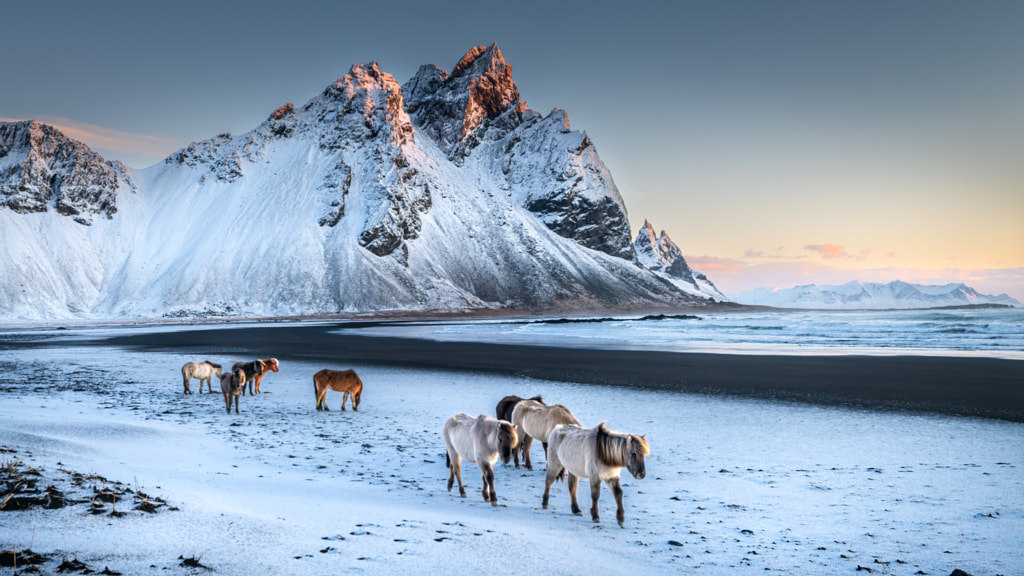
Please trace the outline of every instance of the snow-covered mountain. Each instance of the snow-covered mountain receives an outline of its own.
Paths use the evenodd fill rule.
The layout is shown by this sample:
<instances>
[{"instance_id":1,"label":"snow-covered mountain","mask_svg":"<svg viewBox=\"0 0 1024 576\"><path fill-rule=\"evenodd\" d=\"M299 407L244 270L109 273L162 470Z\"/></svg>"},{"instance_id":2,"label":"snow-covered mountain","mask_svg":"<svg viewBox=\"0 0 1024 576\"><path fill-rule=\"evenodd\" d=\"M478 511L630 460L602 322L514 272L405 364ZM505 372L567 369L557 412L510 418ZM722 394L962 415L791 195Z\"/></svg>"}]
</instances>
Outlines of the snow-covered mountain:
<instances>
[{"instance_id":1,"label":"snow-covered mountain","mask_svg":"<svg viewBox=\"0 0 1024 576\"><path fill-rule=\"evenodd\" d=\"M451 72L425 65L403 87L375 63L359 64L304 105L283 104L256 128L242 135L223 134L185 147L154 166L136 172L108 161L51 127L34 122L0 124L0 319L110 318L212 315L243 316L322 314L345 312L515 307L556 309L675 307L709 300L635 264L626 209L610 174L587 135L571 129L565 112L557 109L544 116L526 106L497 45L468 51Z\"/></svg>"},{"instance_id":2,"label":"snow-covered mountain","mask_svg":"<svg viewBox=\"0 0 1024 576\"><path fill-rule=\"evenodd\" d=\"M995 304L1020 306L1020 302L1004 294L997 296L985 295L962 283L952 283L944 285L922 285L896 281L885 284L853 281L842 285L809 285L777 290L757 288L735 295L734 300L739 303L751 305L762 305L785 308L826 309L909 309L981 304Z\"/></svg>"},{"instance_id":3,"label":"snow-covered mountain","mask_svg":"<svg viewBox=\"0 0 1024 576\"><path fill-rule=\"evenodd\" d=\"M646 220L633 243L637 261L643 267L667 278L681 289L690 293L720 301L729 301L705 275L690 268L677 245L670 238L663 229L658 237L650 220Z\"/></svg>"}]
</instances>

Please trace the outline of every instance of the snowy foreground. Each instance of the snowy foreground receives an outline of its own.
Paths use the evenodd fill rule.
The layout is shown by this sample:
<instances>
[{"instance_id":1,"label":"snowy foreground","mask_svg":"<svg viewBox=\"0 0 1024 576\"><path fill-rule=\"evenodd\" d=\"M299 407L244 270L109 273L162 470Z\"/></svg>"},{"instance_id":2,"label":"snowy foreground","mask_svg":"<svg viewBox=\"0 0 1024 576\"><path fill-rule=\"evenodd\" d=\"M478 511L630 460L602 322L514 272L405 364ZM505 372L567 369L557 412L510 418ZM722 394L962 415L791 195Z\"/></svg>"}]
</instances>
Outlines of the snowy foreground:
<instances>
[{"instance_id":1,"label":"snowy foreground","mask_svg":"<svg viewBox=\"0 0 1024 576\"><path fill-rule=\"evenodd\" d=\"M179 508L116 517L89 514L88 505L0 513L0 550L25 549L54 556L41 570L52 574L64 556L124 574L393 574L512 572L522 574L853 574L861 567L877 574L949 574L955 567L974 574L1024 574L1024 425L1000 421L829 408L480 375L365 366L356 367L366 386L359 413L339 411L340 394L328 393L329 413L316 413L310 376L324 365L282 361L281 372L266 377L262 396L241 398L241 415L226 415L220 394L183 396L179 371L185 361L204 358L97 347L0 351L0 444L5 465L17 458L57 479L61 468L120 481ZM602 524L589 521L586 481L579 488L585 516L572 516L564 482L552 488L552 509L540 509L544 475L542 449L535 444L535 472L498 467L496 481L500 507L493 508L479 497L480 480L476 466L466 464L467 500L447 492L441 426L451 413L491 414L502 395L537 395L570 408L585 426L607 419L610 429L646 434L652 450L642 482L623 472L626 528L615 525L613 499L606 489L601 496ZM191 557L213 571L180 565ZM226 365L242 358L208 358Z\"/></svg>"}]
</instances>

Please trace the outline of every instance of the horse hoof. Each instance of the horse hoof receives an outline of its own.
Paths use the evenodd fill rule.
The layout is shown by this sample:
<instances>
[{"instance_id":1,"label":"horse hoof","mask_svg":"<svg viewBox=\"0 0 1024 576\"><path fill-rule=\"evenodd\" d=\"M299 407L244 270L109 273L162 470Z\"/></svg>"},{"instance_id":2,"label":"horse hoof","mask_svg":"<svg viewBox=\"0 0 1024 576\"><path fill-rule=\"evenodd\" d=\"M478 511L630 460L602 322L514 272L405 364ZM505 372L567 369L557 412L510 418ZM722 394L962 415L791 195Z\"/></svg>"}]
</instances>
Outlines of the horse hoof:
<instances>
[{"instance_id":1,"label":"horse hoof","mask_svg":"<svg viewBox=\"0 0 1024 576\"><path fill-rule=\"evenodd\" d=\"M467 497L467 494L464 492L460 492L460 497L465 498Z\"/></svg>"},{"instance_id":2,"label":"horse hoof","mask_svg":"<svg viewBox=\"0 0 1024 576\"><path fill-rule=\"evenodd\" d=\"M496 499L490 501L492 506L495 507L499 506L498 505L498 503Z\"/></svg>"}]
</instances>

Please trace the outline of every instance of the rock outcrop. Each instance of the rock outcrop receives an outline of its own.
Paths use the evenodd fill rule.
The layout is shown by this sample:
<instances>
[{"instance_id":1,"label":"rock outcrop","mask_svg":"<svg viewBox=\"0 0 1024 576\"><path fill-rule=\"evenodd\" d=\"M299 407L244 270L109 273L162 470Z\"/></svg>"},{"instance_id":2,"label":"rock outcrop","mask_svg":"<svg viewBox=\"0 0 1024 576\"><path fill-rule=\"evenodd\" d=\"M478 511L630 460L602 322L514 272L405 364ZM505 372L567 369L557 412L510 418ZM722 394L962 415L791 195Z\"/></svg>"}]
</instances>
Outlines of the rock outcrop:
<instances>
[{"instance_id":1,"label":"rock outcrop","mask_svg":"<svg viewBox=\"0 0 1024 576\"><path fill-rule=\"evenodd\" d=\"M663 274L676 281L688 284L694 289L718 301L724 301L728 300L705 275L692 269L686 261L680 250L663 229L659 236L650 222L645 220L644 225L638 233L633 245L636 255L637 262L646 269Z\"/></svg>"},{"instance_id":2,"label":"rock outcrop","mask_svg":"<svg viewBox=\"0 0 1024 576\"><path fill-rule=\"evenodd\" d=\"M97 214L108 219L117 212L117 195L119 186L124 183L128 189L134 190L134 185L124 165L119 162L109 162L80 142L69 138L54 127L34 121L0 122L0 206L21 214L45 212L52 210L83 225L90 225Z\"/></svg>"}]
</instances>

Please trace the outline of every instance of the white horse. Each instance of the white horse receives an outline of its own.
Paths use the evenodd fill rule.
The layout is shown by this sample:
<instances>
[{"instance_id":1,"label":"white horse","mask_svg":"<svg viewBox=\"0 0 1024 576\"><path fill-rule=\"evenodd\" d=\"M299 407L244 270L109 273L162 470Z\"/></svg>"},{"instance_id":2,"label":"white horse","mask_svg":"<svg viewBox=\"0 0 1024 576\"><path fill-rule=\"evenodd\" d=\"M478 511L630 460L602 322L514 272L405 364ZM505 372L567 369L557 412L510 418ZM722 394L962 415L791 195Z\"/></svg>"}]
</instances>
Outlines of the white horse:
<instances>
[{"instance_id":1,"label":"white horse","mask_svg":"<svg viewBox=\"0 0 1024 576\"><path fill-rule=\"evenodd\" d=\"M548 507L550 488L554 481L568 471L567 483L571 499L572 514L581 514L576 495L579 477L587 478L590 484L592 499L591 515L594 522L599 522L598 503L602 481L607 483L615 498L617 509L616 518L620 527L624 527L623 493L619 476L622 468L626 467L635 478L643 479L646 475L644 458L649 452L649 445L644 436L614 432L604 428L605 421L588 430L578 426L559 426L550 434L547 458L547 468L545 488L542 501L543 509Z\"/></svg>"},{"instance_id":2,"label":"white horse","mask_svg":"<svg viewBox=\"0 0 1024 576\"><path fill-rule=\"evenodd\" d=\"M212 386L211 382L214 375L219 377L223 374L221 365L206 361L200 363L188 362L182 366L181 371L183 379L184 395L192 394L190 387L190 380L196 378L200 380L199 393L201 394L204 380L207 384L208 390L212 394Z\"/></svg>"},{"instance_id":3,"label":"white horse","mask_svg":"<svg viewBox=\"0 0 1024 576\"><path fill-rule=\"evenodd\" d=\"M497 506L497 498L494 483L494 465L500 455L503 463L508 464L513 449L517 444L517 435L514 427L508 421L500 421L484 414L475 418L461 412L449 418L443 426L443 437L446 449L446 463L449 468L448 491L451 491L454 481L457 477L461 497L467 497L461 476L461 463L463 459L470 463L475 463L481 470L483 484L482 493L484 501L490 501L493 506Z\"/></svg>"},{"instance_id":4,"label":"white horse","mask_svg":"<svg viewBox=\"0 0 1024 576\"><path fill-rule=\"evenodd\" d=\"M511 421L521 436L524 465L529 470L533 470L530 455L530 449L534 439L541 441L546 454L548 450L549 436L557 425L570 425L581 426L578 421L567 408L561 405L554 405L548 406L533 399L518 401L513 409Z\"/></svg>"},{"instance_id":5,"label":"white horse","mask_svg":"<svg viewBox=\"0 0 1024 576\"><path fill-rule=\"evenodd\" d=\"M235 409L235 413L239 414L239 398L243 393L246 380L246 375L244 371L240 369L236 369L231 372L220 375L220 384L226 406L227 414L231 413L232 398L234 401Z\"/></svg>"}]
</instances>

